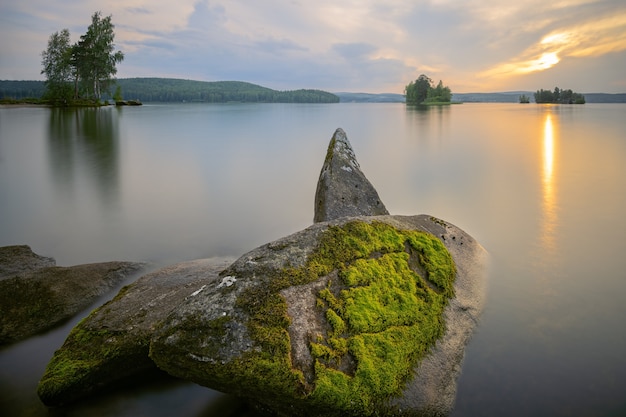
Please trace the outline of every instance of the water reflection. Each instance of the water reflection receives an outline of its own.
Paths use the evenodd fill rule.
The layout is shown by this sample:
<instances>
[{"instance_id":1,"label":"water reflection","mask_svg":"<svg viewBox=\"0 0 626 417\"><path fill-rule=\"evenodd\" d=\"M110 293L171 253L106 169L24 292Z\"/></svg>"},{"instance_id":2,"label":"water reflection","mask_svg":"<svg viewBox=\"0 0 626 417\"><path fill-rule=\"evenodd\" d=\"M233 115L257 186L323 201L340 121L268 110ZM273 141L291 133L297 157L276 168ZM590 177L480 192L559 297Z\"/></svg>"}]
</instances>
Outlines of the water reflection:
<instances>
[{"instance_id":1,"label":"water reflection","mask_svg":"<svg viewBox=\"0 0 626 417\"><path fill-rule=\"evenodd\" d=\"M107 204L117 200L119 185L119 156L117 115L112 109L101 108L68 109L54 108L50 112L48 134L48 153L50 170L57 190L69 198L76 198L80 185L87 181L89 190L95 190L100 197L100 204Z\"/></svg>"},{"instance_id":2,"label":"water reflection","mask_svg":"<svg viewBox=\"0 0 626 417\"><path fill-rule=\"evenodd\" d=\"M413 105L411 106L406 106L406 116L409 121L408 126L410 136L417 138L425 144L429 143L431 139L441 139L444 135L445 130L450 120L449 117L450 106L437 106Z\"/></svg>"},{"instance_id":3,"label":"water reflection","mask_svg":"<svg viewBox=\"0 0 626 417\"><path fill-rule=\"evenodd\" d=\"M544 120L543 127L543 147L542 186L542 215L540 239L541 248L546 256L554 256L556 249L556 229L558 221L558 211L556 190L555 165L556 160L555 145L555 137L554 126L551 113L547 113Z\"/></svg>"}]
</instances>

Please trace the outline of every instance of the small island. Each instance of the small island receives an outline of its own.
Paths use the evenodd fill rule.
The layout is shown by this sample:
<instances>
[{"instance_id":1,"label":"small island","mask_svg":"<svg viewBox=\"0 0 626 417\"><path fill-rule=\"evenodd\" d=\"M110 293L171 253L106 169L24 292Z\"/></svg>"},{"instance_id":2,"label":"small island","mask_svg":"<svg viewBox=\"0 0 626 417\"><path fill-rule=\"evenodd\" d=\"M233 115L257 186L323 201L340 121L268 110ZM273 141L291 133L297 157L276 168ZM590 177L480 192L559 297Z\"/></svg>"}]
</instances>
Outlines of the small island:
<instances>
[{"instance_id":1,"label":"small island","mask_svg":"<svg viewBox=\"0 0 626 417\"><path fill-rule=\"evenodd\" d=\"M70 44L70 31L66 28L52 34L49 38L47 47L41 54L43 68L41 72L46 78L43 99L48 104L63 106L89 105L100 106L103 93L108 92L114 81L114 77L117 72L117 64L124 60L124 54L120 51L114 51L114 42L115 34L111 16L102 17L100 12L95 12L86 33L82 35L77 43Z\"/></svg>"},{"instance_id":2,"label":"small island","mask_svg":"<svg viewBox=\"0 0 626 417\"><path fill-rule=\"evenodd\" d=\"M405 88L405 101L407 105L446 105L451 104L452 93L450 88L448 86L444 86L442 81L440 80L436 87L433 87L433 81L428 76L421 74L418 79L409 83Z\"/></svg>"},{"instance_id":3,"label":"small island","mask_svg":"<svg viewBox=\"0 0 626 417\"><path fill-rule=\"evenodd\" d=\"M545 103L560 104L585 104L586 101L584 95L574 92L570 89L559 89L559 87L555 87L554 91L541 89L536 91L534 94L535 102L539 104ZM521 103L521 97L520 100Z\"/></svg>"}]
</instances>

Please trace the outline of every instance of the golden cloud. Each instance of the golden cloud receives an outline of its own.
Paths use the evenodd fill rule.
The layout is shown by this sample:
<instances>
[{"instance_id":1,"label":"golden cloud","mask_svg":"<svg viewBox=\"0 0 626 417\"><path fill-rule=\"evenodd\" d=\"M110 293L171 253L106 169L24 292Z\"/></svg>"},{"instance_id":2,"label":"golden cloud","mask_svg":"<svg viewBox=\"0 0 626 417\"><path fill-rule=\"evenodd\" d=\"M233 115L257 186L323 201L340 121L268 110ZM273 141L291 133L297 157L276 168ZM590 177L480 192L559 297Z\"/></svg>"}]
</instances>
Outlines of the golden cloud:
<instances>
[{"instance_id":1,"label":"golden cloud","mask_svg":"<svg viewBox=\"0 0 626 417\"><path fill-rule=\"evenodd\" d=\"M544 36L539 42L529 47L523 53L507 62L498 64L479 75L487 77L504 77L541 71L551 68L559 63L564 57L581 57L598 56L610 53L626 50L626 13L591 21L583 22L579 25L553 31Z\"/></svg>"}]
</instances>

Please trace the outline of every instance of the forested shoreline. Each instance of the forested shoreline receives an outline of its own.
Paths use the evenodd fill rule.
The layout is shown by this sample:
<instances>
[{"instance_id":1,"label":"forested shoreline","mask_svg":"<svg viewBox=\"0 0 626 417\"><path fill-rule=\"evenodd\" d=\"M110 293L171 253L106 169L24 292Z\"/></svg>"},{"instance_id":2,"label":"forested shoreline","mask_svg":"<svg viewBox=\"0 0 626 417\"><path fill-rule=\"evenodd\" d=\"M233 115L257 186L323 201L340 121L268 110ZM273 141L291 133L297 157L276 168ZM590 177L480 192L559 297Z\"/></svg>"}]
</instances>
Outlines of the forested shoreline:
<instances>
[{"instance_id":1,"label":"forested shoreline","mask_svg":"<svg viewBox=\"0 0 626 417\"><path fill-rule=\"evenodd\" d=\"M196 102L202 93L215 94L220 91L219 86L222 85L224 98L229 97L227 85L232 83L232 91L238 82L227 81L219 82L206 82L177 79L155 78L128 78L117 80L117 83L123 85L122 92L126 99L138 99L144 102ZM37 101L41 98L45 89L44 81L28 81L0 80L0 102L9 102L31 98ZM295 90L303 92L317 92L324 97L331 96L332 101L313 101L320 102L404 102L404 95L391 93L385 94L353 93L343 92L333 94L317 90ZM488 102L517 103L520 94L534 95L532 91L514 91L495 93L452 93L452 100L469 103L474 102ZM626 93L584 93L587 103L626 103ZM278 93L277 98L294 92L282 92L247 83L240 84L258 87L259 97L263 97L268 92ZM174 87L180 82L180 86L187 85L187 90L183 89L178 90ZM198 88L195 83L204 84L214 84ZM238 95L247 90L240 87ZM139 85L137 89L132 88L134 84ZM230 99L223 102L241 100ZM253 92L252 87L248 92ZM293 100L288 102L299 102Z\"/></svg>"},{"instance_id":2,"label":"forested shoreline","mask_svg":"<svg viewBox=\"0 0 626 417\"><path fill-rule=\"evenodd\" d=\"M288 91L280 91L245 82L235 81L223 81L211 82L164 78L126 78L116 80L116 85L120 87L122 96L127 99L138 100L142 102L209 102L214 103L237 102L288 103L334 103L339 102L339 97L331 93L319 90L309 89L303 89ZM16 81L0 80L0 100L7 100L41 99L45 91L45 81ZM104 94L103 99L112 99L112 97Z\"/></svg>"}]
</instances>

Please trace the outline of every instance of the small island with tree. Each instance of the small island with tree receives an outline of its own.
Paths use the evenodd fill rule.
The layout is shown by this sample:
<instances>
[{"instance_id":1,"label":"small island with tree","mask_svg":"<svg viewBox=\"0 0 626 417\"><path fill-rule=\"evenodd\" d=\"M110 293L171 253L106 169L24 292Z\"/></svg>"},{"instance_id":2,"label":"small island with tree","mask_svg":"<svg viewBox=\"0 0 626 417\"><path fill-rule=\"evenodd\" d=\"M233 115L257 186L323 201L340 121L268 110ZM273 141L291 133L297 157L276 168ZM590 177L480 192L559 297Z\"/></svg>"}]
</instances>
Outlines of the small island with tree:
<instances>
[{"instance_id":1,"label":"small island with tree","mask_svg":"<svg viewBox=\"0 0 626 417\"><path fill-rule=\"evenodd\" d=\"M440 80L436 87L433 87L433 81L428 76L421 74L418 79L409 83L405 88L405 101L407 105L432 105L451 104L452 93L450 88L448 86L444 86L442 81Z\"/></svg>"},{"instance_id":2,"label":"small island with tree","mask_svg":"<svg viewBox=\"0 0 626 417\"><path fill-rule=\"evenodd\" d=\"M64 29L51 35L48 41L47 49L42 52L42 72L46 77L43 99L54 105L101 105L102 93L108 93L117 72L116 65L124 59L124 54L120 51L115 51L114 39L115 35L110 15L103 18L100 12L95 12L92 17L92 21L86 32L76 44L70 44L70 33L68 29Z\"/></svg>"},{"instance_id":3,"label":"small island with tree","mask_svg":"<svg viewBox=\"0 0 626 417\"><path fill-rule=\"evenodd\" d=\"M564 104L585 104L586 101L584 95L574 92L570 89L560 89L557 87L555 87L554 91L541 89L536 91L534 94L535 102L539 104L543 103Z\"/></svg>"}]
</instances>

